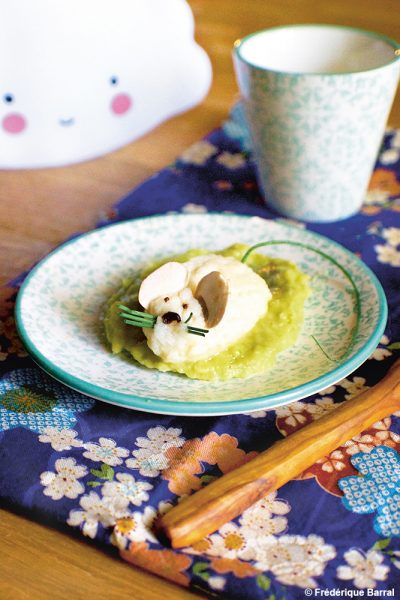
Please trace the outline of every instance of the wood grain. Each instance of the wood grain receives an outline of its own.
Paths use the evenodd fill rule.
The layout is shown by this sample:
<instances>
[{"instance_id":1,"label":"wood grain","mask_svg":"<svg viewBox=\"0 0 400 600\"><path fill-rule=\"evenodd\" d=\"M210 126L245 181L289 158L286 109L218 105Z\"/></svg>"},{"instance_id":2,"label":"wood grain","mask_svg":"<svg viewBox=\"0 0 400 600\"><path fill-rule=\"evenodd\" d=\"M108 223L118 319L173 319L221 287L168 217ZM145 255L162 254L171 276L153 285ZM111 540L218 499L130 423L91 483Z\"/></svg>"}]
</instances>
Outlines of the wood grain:
<instances>
[{"instance_id":1,"label":"wood grain","mask_svg":"<svg viewBox=\"0 0 400 600\"><path fill-rule=\"evenodd\" d=\"M201 106L162 125L145 137L97 160L67 167L32 171L0 171L0 283L5 282L30 265L74 232L91 229L103 212L108 210L119 198L159 169L172 162L180 152L221 123L238 93L231 62L231 48L234 40L258 29L288 23L320 22L350 25L378 31L400 40L400 21L397 17L399 0L332 0L328 2L311 0L189 0L196 18L196 36L211 57L214 71L214 81L208 97ZM161 598L170 599L191 598L192 594L109 558L86 544L7 512L1 511L0 534L8 536L0 545L0 599L5 600L42 600L108 598L124 598L116 590L123 589L126 597L145 599ZM389 121L392 126L400 127L400 103L398 94ZM35 595L28 592L35 589Z\"/></svg>"},{"instance_id":2,"label":"wood grain","mask_svg":"<svg viewBox=\"0 0 400 600\"><path fill-rule=\"evenodd\" d=\"M137 599L156 600L164 599L177 600L202 597L188 592L167 581L138 570L116 557L104 553L92 544L74 539L37 523L33 523L22 517L0 510L1 565L0 570L0 600L88 600L94 598L98 600L133 600Z\"/></svg>"},{"instance_id":3,"label":"wood grain","mask_svg":"<svg viewBox=\"0 0 400 600\"><path fill-rule=\"evenodd\" d=\"M248 463L224 475L212 483L185 499L160 519L157 524L159 535L168 539L174 549L191 545L220 528L223 524L240 515L243 511L254 503L277 489L353 437L394 412L400 409L400 360L398 360L388 373L378 384L350 400L343 402L338 408L274 444Z\"/></svg>"}]
</instances>

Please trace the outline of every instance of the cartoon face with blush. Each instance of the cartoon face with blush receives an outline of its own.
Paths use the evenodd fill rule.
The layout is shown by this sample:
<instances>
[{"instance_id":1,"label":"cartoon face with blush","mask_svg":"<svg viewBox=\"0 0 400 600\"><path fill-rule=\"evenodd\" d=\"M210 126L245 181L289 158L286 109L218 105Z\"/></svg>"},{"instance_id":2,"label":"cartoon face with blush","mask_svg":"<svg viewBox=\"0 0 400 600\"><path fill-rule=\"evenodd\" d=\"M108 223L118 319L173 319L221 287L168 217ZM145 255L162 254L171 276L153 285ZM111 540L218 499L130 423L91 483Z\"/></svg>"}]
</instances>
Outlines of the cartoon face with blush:
<instances>
[{"instance_id":1,"label":"cartoon face with blush","mask_svg":"<svg viewBox=\"0 0 400 600\"><path fill-rule=\"evenodd\" d=\"M0 26L0 168L29 168L61 165L90 159L115 149L139 137L166 119L199 103L207 93L211 80L211 68L207 54L194 42L192 13L185 0L57 0L15 0L4 6Z\"/></svg>"},{"instance_id":2,"label":"cartoon face with blush","mask_svg":"<svg viewBox=\"0 0 400 600\"><path fill-rule=\"evenodd\" d=\"M4 131L10 134L17 134L21 132L25 129L26 125L26 120L22 114L12 112L8 112L4 117L2 123L2 127ZM12 94L5 94L3 98L4 102L10 105L14 102L14 98Z\"/></svg>"}]
</instances>

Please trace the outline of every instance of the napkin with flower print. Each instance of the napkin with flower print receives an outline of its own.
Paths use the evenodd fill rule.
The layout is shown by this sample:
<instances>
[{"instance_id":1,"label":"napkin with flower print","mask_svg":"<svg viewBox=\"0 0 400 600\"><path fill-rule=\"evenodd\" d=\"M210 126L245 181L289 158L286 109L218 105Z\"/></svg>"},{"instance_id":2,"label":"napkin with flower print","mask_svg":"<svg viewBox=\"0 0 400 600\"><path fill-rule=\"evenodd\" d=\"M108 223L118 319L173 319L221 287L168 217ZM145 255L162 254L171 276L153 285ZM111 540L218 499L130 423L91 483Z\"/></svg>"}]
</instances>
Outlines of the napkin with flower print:
<instances>
[{"instance_id":1,"label":"napkin with flower print","mask_svg":"<svg viewBox=\"0 0 400 600\"><path fill-rule=\"evenodd\" d=\"M379 381L400 352L400 131L388 130L361 213L340 223L326 224L290 223L295 227L306 227L341 243L367 263L380 279L389 301L389 322L378 348L356 372L315 396L269 411L261 410L247 414L198 419L147 414L107 405L81 395L56 382L38 369L27 355L16 334L13 313L15 295L24 275L0 290L0 503L67 532L73 530L101 545L107 544L126 561L207 595L235 599L302 599L306 589L370 590L400 596L400 544L397 482L387 475L389 462L398 465L400 445L400 413L388 416L321 459L283 487L253 505L239 517L192 546L178 551L162 546L151 530L157 515L165 513L185 497L250 459L279 439L308 424ZM173 211L199 213L218 210L255 215L269 219L281 219L263 200L258 189L248 141L237 111L233 120L190 148L173 164L127 196L100 220L99 227L120 220Z\"/></svg>"}]
</instances>

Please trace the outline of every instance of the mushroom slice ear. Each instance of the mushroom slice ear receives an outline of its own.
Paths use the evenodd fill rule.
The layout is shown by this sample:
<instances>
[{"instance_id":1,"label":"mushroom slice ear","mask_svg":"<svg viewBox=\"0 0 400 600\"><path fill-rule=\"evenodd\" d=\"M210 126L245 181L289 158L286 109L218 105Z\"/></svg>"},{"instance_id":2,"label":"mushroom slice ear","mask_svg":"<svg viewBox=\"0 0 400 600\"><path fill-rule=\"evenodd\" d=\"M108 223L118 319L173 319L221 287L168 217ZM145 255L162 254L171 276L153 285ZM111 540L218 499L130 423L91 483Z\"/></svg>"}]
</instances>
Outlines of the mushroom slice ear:
<instances>
[{"instance_id":1,"label":"mushroom slice ear","mask_svg":"<svg viewBox=\"0 0 400 600\"><path fill-rule=\"evenodd\" d=\"M138 299L143 308L147 309L151 301L161 296L171 296L182 290L186 285L188 277L188 273L186 268L183 264L176 262L168 262L163 265L148 275L142 282L139 291Z\"/></svg>"},{"instance_id":2,"label":"mushroom slice ear","mask_svg":"<svg viewBox=\"0 0 400 600\"><path fill-rule=\"evenodd\" d=\"M206 326L211 328L216 326L220 322L224 315L228 299L229 289L226 281L218 271L212 271L202 278L198 284L194 296L201 305L203 310Z\"/></svg>"}]
</instances>

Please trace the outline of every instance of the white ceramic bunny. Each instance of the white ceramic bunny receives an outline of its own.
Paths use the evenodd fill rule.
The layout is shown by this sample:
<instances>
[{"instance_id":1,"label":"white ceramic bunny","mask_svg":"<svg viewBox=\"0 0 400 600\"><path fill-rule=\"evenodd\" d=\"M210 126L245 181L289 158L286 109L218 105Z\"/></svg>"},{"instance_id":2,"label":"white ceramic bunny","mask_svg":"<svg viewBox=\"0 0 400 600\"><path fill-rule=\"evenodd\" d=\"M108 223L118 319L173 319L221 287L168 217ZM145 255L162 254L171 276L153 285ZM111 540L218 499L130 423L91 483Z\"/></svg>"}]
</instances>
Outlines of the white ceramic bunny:
<instances>
[{"instance_id":1,"label":"white ceramic bunny","mask_svg":"<svg viewBox=\"0 0 400 600\"><path fill-rule=\"evenodd\" d=\"M0 0L0 167L7 168L39 167L66 164L92 158L122 146L148 131L162 121L197 104L207 93L211 80L210 62L204 50L195 43L193 35L193 16L186 0Z\"/></svg>"}]
</instances>

